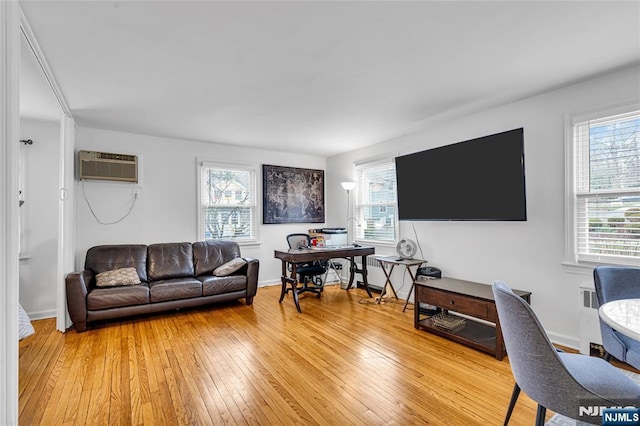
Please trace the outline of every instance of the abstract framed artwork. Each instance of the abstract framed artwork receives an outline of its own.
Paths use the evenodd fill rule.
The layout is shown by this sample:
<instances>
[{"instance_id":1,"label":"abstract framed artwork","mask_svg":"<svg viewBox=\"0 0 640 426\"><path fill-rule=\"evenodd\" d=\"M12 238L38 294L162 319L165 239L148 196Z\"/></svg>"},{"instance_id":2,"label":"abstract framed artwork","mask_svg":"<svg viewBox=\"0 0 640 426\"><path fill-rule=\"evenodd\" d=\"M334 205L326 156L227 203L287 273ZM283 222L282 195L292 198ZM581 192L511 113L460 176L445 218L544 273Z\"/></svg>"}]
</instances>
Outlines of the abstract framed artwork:
<instances>
[{"instance_id":1,"label":"abstract framed artwork","mask_svg":"<svg viewBox=\"0 0 640 426\"><path fill-rule=\"evenodd\" d=\"M321 223L325 221L324 193L324 170L319 170L268 165L262 165L263 179L263 224L299 223Z\"/></svg>"}]
</instances>

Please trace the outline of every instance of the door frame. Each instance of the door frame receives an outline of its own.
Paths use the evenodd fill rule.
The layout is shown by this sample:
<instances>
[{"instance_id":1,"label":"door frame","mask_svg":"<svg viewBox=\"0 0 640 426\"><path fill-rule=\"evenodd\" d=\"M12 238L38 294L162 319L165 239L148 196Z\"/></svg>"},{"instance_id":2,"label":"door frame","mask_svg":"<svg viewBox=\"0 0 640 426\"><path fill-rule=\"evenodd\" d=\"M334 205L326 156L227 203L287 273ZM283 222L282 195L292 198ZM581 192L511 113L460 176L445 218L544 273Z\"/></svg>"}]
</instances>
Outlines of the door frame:
<instances>
[{"instance_id":1,"label":"door frame","mask_svg":"<svg viewBox=\"0 0 640 426\"><path fill-rule=\"evenodd\" d=\"M58 217L58 233L56 299L56 327L58 331L64 332L71 324L67 314L66 303L65 274L74 270L75 266L75 206L74 157L76 130L76 126L65 98L56 81L43 52L24 14L20 10L20 29L38 62L54 95L59 103L62 112L60 121L59 158L59 194Z\"/></svg>"},{"instance_id":2,"label":"door frame","mask_svg":"<svg viewBox=\"0 0 640 426\"><path fill-rule=\"evenodd\" d=\"M18 421L18 294L19 272L19 228L18 187L19 173L18 169L19 157L19 65L20 17L18 1L1 1L0 6L0 303L6 309L0 309L0 423L8 425L17 425Z\"/></svg>"}]
</instances>

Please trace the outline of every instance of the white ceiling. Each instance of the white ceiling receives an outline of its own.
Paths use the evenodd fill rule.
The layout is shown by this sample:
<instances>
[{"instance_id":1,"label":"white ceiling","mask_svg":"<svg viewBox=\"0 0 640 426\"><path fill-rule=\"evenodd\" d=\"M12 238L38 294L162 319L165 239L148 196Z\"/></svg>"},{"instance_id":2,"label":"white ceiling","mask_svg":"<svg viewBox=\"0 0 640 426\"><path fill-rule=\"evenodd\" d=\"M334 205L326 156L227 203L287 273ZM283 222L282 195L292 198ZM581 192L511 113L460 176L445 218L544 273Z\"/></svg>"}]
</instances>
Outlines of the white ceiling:
<instances>
[{"instance_id":1,"label":"white ceiling","mask_svg":"<svg viewBox=\"0 0 640 426\"><path fill-rule=\"evenodd\" d=\"M437 115L476 110L537 93L640 61L640 1L497 2L477 1L361 1L285 2L263 1L140 1L64 1L21 1L21 6L78 125L191 140L241 145L324 156L329 156L419 130Z\"/></svg>"}]
</instances>

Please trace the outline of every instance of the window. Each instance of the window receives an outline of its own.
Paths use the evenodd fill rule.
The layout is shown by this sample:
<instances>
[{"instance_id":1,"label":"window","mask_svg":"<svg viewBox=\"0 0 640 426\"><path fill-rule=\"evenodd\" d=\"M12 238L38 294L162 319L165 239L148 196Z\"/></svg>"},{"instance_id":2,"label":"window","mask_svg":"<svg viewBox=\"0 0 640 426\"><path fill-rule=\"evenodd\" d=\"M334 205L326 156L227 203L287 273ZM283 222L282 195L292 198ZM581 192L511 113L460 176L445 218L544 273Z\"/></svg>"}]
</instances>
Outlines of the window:
<instances>
[{"instance_id":1,"label":"window","mask_svg":"<svg viewBox=\"0 0 640 426\"><path fill-rule=\"evenodd\" d=\"M640 260L640 109L627 113L592 118L585 120L573 120L573 168L574 174L573 219L575 223L573 241L576 260L581 261L637 265Z\"/></svg>"},{"instance_id":2,"label":"window","mask_svg":"<svg viewBox=\"0 0 640 426\"><path fill-rule=\"evenodd\" d=\"M257 242L256 209L256 176L255 167L242 165L206 163L201 163L199 177L199 236L203 239L231 239L240 242Z\"/></svg>"},{"instance_id":3,"label":"window","mask_svg":"<svg viewBox=\"0 0 640 426\"><path fill-rule=\"evenodd\" d=\"M355 217L357 221L355 229L355 239L375 242L392 243L396 241L398 224L397 219L395 162L391 160L382 162L361 164L356 167L357 177L356 176L357 188L355 207Z\"/></svg>"}]
</instances>

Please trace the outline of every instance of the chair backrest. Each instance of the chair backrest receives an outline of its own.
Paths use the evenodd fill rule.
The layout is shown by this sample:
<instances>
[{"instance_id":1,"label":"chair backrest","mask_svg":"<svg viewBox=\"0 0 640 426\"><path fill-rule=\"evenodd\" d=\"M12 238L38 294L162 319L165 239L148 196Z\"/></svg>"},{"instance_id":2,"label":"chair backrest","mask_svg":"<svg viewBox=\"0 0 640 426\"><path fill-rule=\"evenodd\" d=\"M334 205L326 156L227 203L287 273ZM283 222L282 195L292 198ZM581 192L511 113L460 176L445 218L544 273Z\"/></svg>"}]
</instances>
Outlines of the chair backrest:
<instances>
[{"instance_id":1,"label":"chair backrest","mask_svg":"<svg viewBox=\"0 0 640 426\"><path fill-rule=\"evenodd\" d=\"M560 413L568 413L560 405L565 405L564 397L574 392L577 384L564 366L551 342L534 312L526 301L513 293L510 287L502 282L496 281L493 285L493 292L509 361L516 381L522 390L534 400L545 407Z\"/></svg>"},{"instance_id":2,"label":"chair backrest","mask_svg":"<svg viewBox=\"0 0 640 426\"><path fill-rule=\"evenodd\" d=\"M309 235L304 233L295 233L289 234L286 238L290 249L306 248L310 246L311 242L311 239Z\"/></svg>"},{"instance_id":3,"label":"chair backrest","mask_svg":"<svg viewBox=\"0 0 640 426\"><path fill-rule=\"evenodd\" d=\"M513 293L507 284L497 281L493 285L493 292L507 352L512 371L518 385L526 394L539 404L557 413L584 421L600 423L600 416L582 417L580 407L585 405L598 407L637 406L640 388L617 369L602 359L579 354L559 353L552 344L532 308L521 298Z\"/></svg>"},{"instance_id":4,"label":"chair backrest","mask_svg":"<svg viewBox=\"0 0 640 426\"><path fill-rule=\"evenodd\" d=\"M636 406L640 392L640 388L614 367L601 359L578 354L560 354L552 344L532 308L521 298L514 294L507 284L498 281L493 283L493 292L510 364L517 383L526 394L539 404L557 413L584 421L599 421L600 417L583 418L579 408L585 404L596 406Z\"/></svg>"},{"instance_id":5,"label":"chair backrest","mask_svg":"<svg viewBox=\"0 0 640 426\"><path fill-rule=\"evenodd\" d=\"M640 268L615 266L599 266L593 269L594 282L598 304L602 305L608 302L629 298L640 298ZM638 360L639 356L636 351L631 349L627 339L620 335L601 319L599 321L603 346L607 353L616 358L639 368L640 364Z\"/></svg>"},{"instance_id":6,"label":"chair backrest","mask_svg":"<svg viewBox=\"0 0 640 426\"><path fill-rule=\"evenodd\" d=\"M594 282L599 305L612 301L623 299L636 298L640 298L640 268L634 267L612 266L599 266L594 269Z\"/></svg>"}]
</instances>

